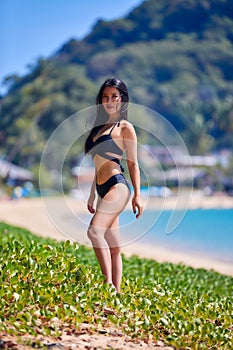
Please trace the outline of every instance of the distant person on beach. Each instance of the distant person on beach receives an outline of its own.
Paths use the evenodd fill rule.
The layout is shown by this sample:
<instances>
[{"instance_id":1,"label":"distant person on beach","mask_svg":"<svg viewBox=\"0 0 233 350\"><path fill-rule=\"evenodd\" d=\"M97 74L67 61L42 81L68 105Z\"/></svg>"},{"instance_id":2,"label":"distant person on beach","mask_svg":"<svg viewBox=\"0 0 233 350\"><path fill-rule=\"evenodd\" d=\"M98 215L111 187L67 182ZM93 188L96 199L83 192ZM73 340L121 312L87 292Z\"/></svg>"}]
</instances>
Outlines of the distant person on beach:
<instances>
[{"instance_id":1,"label":"distant person on beach","mask_svg":"<svg viewBox=\"0 0 233 350\"><path fill-rule=\"evenodd\" d=\"M125 208L130 198L130 189L128 183L123 174L124 169L121 164L122 155L125 150L126 154L127 164L133 188L132 207L137 219L142 213L142 206L140 194L140 173L137 158L137 137L133 125L128 122L128 107L129 97L126 85L119 79L113 78L106 80L100 88L96 101L97 110L94 125L85 143L85 153L90 153L93 159L95 166L95 176L92 185L89 198L87 203L87 207L90 213L94 214L89 226L87 234L92 244L103 274L106 278L106 282L113 285L118 293L120 292L122 275L122 264L120 242L119 215ZM95 196L97 190L98 195L98 199L95 209Z\"/></svg>"}]
</instances>

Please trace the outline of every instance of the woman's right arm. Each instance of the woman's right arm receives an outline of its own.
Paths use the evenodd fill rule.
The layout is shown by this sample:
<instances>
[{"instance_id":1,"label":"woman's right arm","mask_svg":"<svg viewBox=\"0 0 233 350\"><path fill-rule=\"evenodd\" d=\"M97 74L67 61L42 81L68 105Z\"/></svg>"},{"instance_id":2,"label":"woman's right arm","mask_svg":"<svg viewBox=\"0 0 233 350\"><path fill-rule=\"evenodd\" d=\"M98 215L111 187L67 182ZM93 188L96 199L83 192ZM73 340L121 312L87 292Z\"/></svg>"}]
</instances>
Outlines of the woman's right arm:
<instances>
[{"instance_id":1,"label":"woman's right arm","mask_svg":"<svg viewBox=\"0 0 233 350\"><path fill-rule=\"evenodd\" d=\"M90 213L94 214L95 212L94 203L96 192L96 175L95 175L93 180L90 192L89 198L87 203L87 207Z\"/></svg>"}]
</instances>

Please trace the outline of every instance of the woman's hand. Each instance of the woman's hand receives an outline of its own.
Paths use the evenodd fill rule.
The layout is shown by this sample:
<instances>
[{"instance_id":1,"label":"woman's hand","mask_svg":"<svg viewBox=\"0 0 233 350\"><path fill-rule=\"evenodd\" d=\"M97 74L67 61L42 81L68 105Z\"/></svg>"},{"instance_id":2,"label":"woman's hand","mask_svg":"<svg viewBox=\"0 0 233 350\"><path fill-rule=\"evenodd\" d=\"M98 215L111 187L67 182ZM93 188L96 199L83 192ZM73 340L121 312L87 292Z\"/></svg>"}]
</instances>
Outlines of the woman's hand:
<instances>
[{"instance_id":1,"label":"woman's hand","mask_svg":"<svg viewBox=\"0 0 233 350\"><path fill-rule=\"evenodd\" d=\"M134 196L132 200L132 208L135 215L136 213L136 215L137 220L141 215L143 211L143 205L142 207L141 197L139 196Z\"/></svg>"},{"instance_id":2,"label":"woman's hand","mask_svg":"<svg viewBox=\"0 0 233 350\"><path fill-rule=\"evenodd\" d=\"M96 197L91 195L88 200L87 204L87 208L90 213L93 214L95 213L94 202L95 198Z\"/></svg>"}]
</instances>

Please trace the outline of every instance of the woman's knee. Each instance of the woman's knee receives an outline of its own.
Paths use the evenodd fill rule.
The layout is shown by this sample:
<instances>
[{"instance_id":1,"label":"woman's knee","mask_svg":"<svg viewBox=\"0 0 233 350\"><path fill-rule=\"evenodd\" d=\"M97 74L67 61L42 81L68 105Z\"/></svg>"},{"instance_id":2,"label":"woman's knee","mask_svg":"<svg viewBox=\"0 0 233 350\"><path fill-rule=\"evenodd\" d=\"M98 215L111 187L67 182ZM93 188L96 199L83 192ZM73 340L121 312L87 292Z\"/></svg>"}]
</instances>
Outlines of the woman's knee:
<instances>
[{"instance_id":1,"label":"woman's knee","mask_svg":"<svg viewBox=\"0 0 233 350\"><path fill-rule=\"evenodd\" d=\"M87 233L88 238L92 241L93 240L94 240L98 237L97 230L96 231L95 227L91 226L89 226Z\"/></svg>"},{"instance_id":2,"label":"woman's knee","mask_svg":"<svg viewBox=\"0 0 233 350\"><path fill-rule=\"evenodd\" d=\"M88 228L87 235L91 242L93 246L93 247L100 248L107 248L108 246L106 241L104 237L104 232L100 229L95 227L95 226L91 226Z\"/></svg>"}]
</instances>

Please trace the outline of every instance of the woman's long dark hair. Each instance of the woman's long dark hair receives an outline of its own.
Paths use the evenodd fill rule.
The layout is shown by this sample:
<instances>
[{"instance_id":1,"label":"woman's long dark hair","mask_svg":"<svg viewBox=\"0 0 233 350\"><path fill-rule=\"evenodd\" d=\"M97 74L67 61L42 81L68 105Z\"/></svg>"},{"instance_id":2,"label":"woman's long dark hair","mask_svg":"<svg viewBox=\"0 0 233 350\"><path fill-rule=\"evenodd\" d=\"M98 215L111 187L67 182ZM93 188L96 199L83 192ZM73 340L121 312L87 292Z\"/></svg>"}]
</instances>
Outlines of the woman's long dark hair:
<instances>
[{"instance_id":1,"label":"woman's long dark hair","mask_svg":"<svg viewBox=\"0 0 233 350\"><path fill-rule=\"evenodd\" d=\"M93 128L91 130L89 135L86 140L85 145L85 153L88 153L91 147L90 147L92 140L93 137L97 134L99 129L108 121L109 117L104 108L102 104L102 100L103 92L106 87L113 87L119 90L121 97L122 104L120 113L120 117L119 120L123 120L121 119L127 120L128 118L128 108L129 96L127 88L124 82L119 79L115 78L111 78L106 80L100 88L99 92L96 98L97 112L96 117Z\"/></svg>"}]
</instances>

